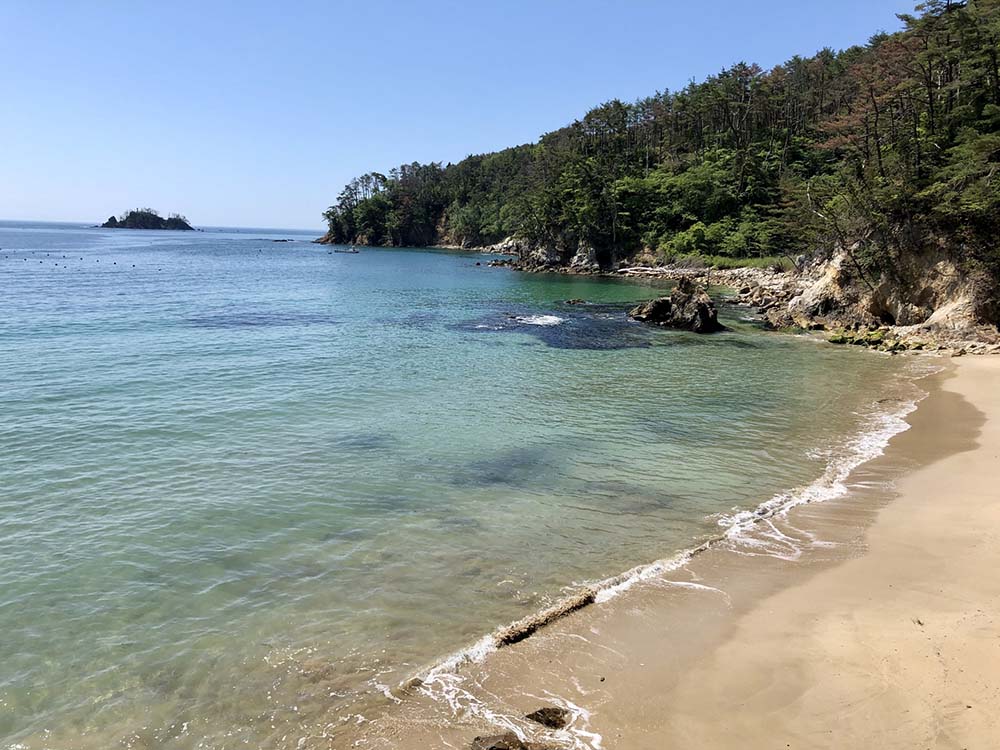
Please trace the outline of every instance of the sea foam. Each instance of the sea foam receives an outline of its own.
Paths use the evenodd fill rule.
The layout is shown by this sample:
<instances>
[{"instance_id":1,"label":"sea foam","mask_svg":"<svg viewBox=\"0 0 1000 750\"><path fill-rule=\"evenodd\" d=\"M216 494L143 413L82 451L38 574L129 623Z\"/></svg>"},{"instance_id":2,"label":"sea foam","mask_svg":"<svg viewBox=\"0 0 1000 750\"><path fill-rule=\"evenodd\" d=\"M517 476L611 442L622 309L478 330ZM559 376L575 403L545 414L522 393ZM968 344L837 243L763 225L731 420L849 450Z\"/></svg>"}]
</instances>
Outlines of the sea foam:
<instances>
[{"instance_id":1,"label":"sea foam","mask_svg":"<svg viewBox=\"0 0 1000 750\"><path fill-rule=\"evenodd\" d=\"M531 315L527 316L518 316L514 318L519 322L526 325L545 326L554 326L563 323L566 319L553 315Z\"/></svg>"}]
</instances>

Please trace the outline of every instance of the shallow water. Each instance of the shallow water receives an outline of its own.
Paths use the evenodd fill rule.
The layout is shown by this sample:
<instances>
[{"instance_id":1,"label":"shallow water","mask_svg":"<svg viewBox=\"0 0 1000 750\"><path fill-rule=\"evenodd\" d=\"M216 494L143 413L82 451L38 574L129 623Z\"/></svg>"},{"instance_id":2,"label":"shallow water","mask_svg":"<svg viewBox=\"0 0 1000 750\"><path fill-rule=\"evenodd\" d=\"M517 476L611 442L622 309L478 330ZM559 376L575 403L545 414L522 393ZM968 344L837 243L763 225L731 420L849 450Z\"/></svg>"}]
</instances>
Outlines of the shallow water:
<instances>
[{"instance_id":1,"label":"shallow water","mask_svg":"<svg viewBox=\"0 0 1000 750\"><path fill-rule=\"evenodd\" d=\"M0 222L0 542L0 747L290 747L359 719L375 695L490 630L550 603L565 590L671 554L719 532L719 521L823 475L865 429L903 366L895 359L759 330L728 307L722 316L734 331L709 337L651 329L625 320L628 304L657 294L649 285L489 268L483 256L441 251L381 250L336 255L287 231L157 233Z\"/></svg>"}]
</instances>

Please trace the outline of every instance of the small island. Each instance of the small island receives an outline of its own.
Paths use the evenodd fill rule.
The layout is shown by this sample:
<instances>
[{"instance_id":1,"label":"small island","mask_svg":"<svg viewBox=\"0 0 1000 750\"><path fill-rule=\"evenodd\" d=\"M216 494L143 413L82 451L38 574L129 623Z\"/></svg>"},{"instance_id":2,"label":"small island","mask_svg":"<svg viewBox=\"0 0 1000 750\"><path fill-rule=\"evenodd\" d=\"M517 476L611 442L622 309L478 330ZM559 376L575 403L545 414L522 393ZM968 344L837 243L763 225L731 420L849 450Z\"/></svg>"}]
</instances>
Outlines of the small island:
<instances>
[{"instance_id":1,"label":"small island","mask_svg":"<svg viewBox=\"0 0 1000 750\"><path fill-rule=\"evenodd\" d=\"M119 217L111 216L100 228L116 228L162 230L193 230L186 217L175 213L163 218L156 210L148 208L130 210Z\"/></svg>"}]
</instances>

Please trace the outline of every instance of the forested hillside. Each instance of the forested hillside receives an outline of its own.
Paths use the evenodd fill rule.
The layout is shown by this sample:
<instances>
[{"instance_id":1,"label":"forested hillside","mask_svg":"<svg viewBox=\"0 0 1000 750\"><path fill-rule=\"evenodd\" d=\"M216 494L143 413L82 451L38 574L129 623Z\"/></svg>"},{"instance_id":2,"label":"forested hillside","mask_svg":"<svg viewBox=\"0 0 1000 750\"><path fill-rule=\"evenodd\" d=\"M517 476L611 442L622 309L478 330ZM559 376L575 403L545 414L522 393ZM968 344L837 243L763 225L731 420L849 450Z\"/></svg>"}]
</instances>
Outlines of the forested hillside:
<instances>
[{"instance_id":1,"label":"forested hillside","mask_svg":"<svg viewBox=\"0 0 1000 750\"><path fill-rule=\"evenodd\" d=\"M406 164L385 175L373 172L351 181L325 215L329 225L327 241L410 246L448 243L483 246L512 235L566 260L584 251L603 268L643 251L668 259L692 255L743 258L794 254L834 246L849 248L859 267L880 272L921 247L945 247L977 266L996 268L1000 230L1000 0L930 0L903 17L903 31L873 36L868 44L840 51L825 49L810 58L796 57L769 71L741 62L702 82L630 103L614 100L594 108L581 119L530 144L468 158L456 164Z\"/></svg>"}]
</instances>

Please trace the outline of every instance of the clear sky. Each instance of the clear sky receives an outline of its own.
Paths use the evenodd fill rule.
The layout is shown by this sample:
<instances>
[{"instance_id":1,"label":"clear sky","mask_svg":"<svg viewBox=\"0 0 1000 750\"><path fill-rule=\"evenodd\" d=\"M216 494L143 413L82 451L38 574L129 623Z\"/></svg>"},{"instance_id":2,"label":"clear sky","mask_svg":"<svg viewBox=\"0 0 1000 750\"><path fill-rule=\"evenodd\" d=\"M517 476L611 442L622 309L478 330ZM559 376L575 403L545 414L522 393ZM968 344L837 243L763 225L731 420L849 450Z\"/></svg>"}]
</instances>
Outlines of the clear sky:
<instances>
[{"instance_id":1,"label":"clear sky","mask_svg":"<svg viewBox=\"0 0 1000 750\"><path fill-rule=\"evenodd\" d=\"M913 11L910 0L616 0L549 0L385 2L381 0L254 2L0 0L0 219L99 221L136 205L183 213L195 224L320 228L321 214L351 176L412 161L457 161L465 156L528 142L583 115L589 107L613 98L630 100L705 77L740 59L770 67L794 55L864 43L875 31L899 28L895 13Z\"/></svg>"}]
</instances>

